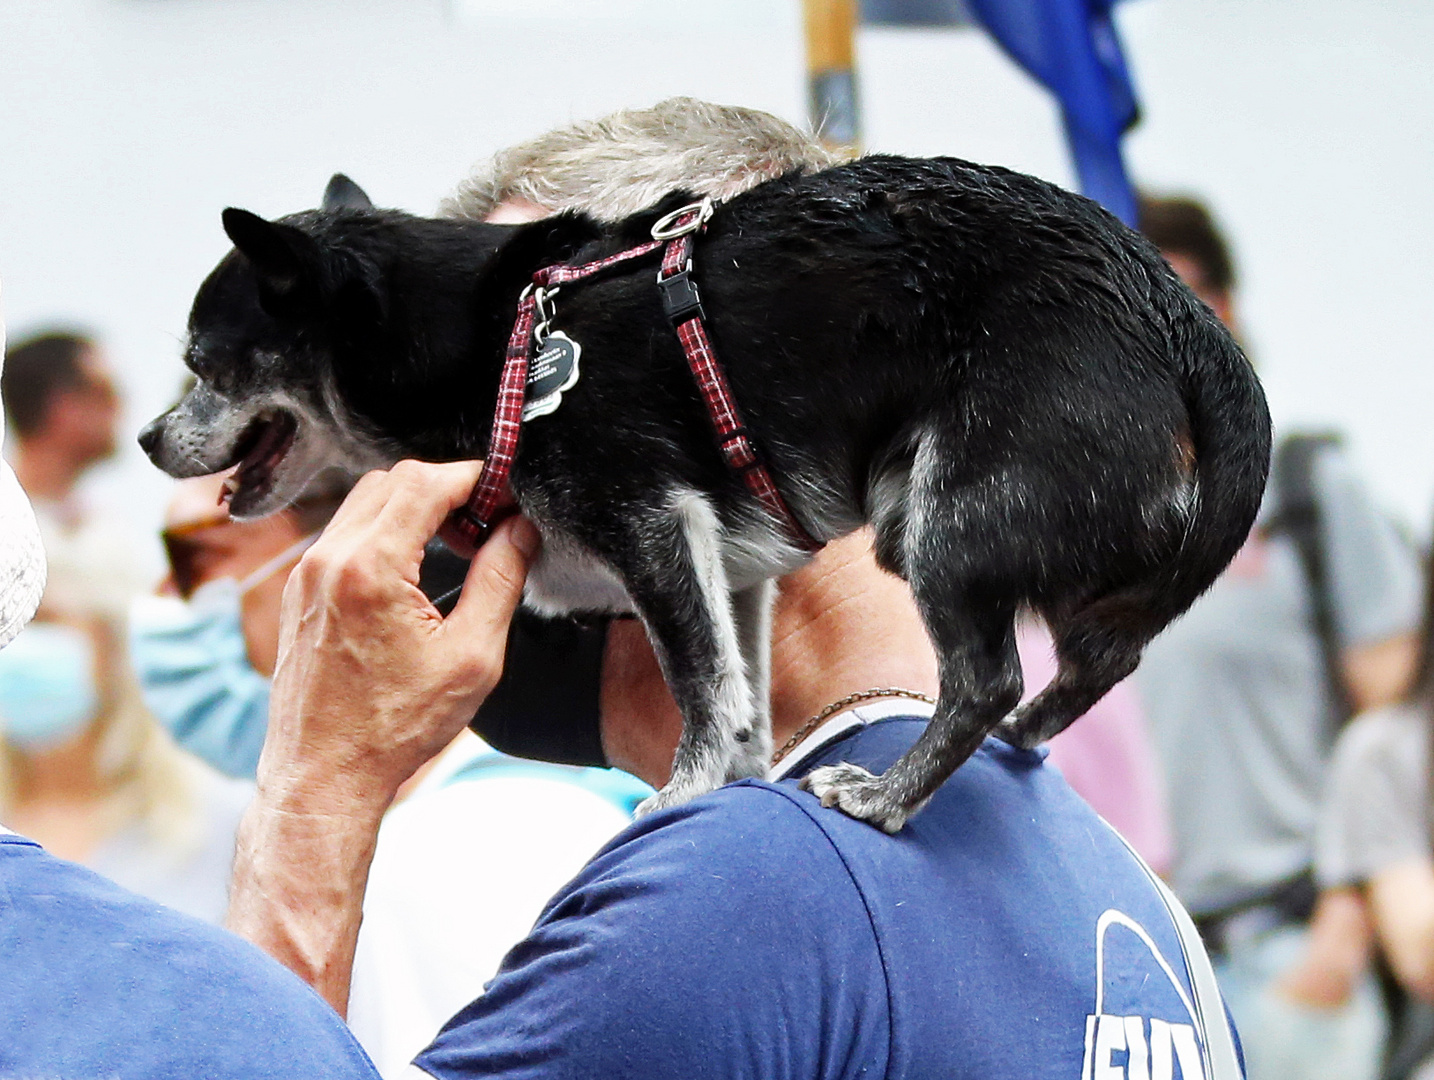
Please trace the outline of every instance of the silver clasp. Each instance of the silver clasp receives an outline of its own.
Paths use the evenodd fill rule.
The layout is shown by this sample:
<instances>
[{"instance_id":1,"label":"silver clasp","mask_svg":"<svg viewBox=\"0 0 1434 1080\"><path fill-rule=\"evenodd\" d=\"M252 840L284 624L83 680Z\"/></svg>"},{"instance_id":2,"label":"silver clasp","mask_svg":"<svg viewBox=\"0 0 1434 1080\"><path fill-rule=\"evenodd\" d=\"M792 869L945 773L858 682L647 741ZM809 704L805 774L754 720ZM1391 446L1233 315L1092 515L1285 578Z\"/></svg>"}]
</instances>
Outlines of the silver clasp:
<instances>
[{"instance_id":1,"label":"silver clasp","mask_svg":"<svg viewBox=\"0 0 1434 1080\"><path fill-rule=\"evenodd\" d=\"M560 287L547 288L530 284L524 291L523 298L531 294L535 304L535 324L533 330L535 344L540 347L549 335L550 324L555 314L555 306L551 300L560 292Z\"/></svg>"},{"instance_id":2,"label":"silver clasp","mask_svg":"<svg viewBox=\"0 0 1434 1080\"><path fill-rule=\"evenodd\" d=\"M651 235L654 240L669 240L697 231L713 216L714 204L711 197L705 197L699 202L686 205L662 217L652 226ZM691 220L683 221L690 214Z\"/></svg>"}]
</instances>

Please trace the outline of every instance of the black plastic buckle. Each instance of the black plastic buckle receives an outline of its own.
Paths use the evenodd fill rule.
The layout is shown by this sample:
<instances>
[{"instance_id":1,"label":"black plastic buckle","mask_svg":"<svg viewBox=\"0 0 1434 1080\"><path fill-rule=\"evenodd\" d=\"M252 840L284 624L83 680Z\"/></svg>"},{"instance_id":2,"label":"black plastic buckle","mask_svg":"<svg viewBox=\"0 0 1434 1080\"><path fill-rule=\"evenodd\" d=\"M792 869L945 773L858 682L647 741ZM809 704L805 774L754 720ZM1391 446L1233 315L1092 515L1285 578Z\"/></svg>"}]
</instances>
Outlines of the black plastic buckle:
<instances>
[{"instance_id":1,"label":"black plastic buckle","mask_svg":"<svg viewBox=\"0 0 1434 1080\"><path fill-rule=\"evenodd\" d=\"M658 282L665 314L674 326L686 321L692 317L705 318L699 291L689 272L684 270L670 276L659 278Z\"/></svg>"}]
</instances>

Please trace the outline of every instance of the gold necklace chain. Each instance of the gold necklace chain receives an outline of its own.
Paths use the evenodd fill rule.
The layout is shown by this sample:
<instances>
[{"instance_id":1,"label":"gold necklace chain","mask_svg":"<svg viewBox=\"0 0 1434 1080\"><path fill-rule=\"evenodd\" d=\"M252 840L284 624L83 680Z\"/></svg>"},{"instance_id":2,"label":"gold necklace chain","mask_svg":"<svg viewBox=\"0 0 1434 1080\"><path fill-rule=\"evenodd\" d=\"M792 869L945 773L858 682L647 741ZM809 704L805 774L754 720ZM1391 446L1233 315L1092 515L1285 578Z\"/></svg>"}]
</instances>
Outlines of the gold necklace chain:
<instances>
[{"instance_id":1,"label":"gold necklace chain","mask_svg":"<svg viewBox=\"0 0 1434 1080\"><path fill-rule=\"evenodd\" d=\"M900 688L874 688L851 694L828 705L804 723L772 757L771 763L774 768L798 745L824 721L837 712L859 702L886 697L896 697L917 700L935 706L935 700L924 694Z\"/></svg>"}]
</instances>

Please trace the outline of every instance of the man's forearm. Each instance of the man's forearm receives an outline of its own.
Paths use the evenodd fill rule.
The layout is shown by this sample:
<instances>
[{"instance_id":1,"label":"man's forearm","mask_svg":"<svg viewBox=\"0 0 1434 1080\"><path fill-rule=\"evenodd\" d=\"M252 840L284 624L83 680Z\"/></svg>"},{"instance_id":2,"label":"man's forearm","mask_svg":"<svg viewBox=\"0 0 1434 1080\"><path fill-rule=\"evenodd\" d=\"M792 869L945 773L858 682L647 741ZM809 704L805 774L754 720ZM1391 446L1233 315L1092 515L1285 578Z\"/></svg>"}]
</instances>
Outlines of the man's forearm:
<instances>
[{"instance_id":1,"label":"man's forearm","mask_svg":"<svg viewBox=\"0 0 1434 1080\"><path fill-rule=\"evenodd\" d=\"M362 904L382 813L355 804L341 809L312 804L305 798L259 791L239 829L227 927L264 949L306 981L342 1015L346 1014L355 947L362 918Z\"/></svg>"},{"instance_id":2,"label":"man's forearm","mask_svg":"<svg viewBox=\"0 0 1434 1080\"><path fill-rule=\"evenodd\" d=\"M499 679L508 627L540 541L533 526L518 516L499 524L472 561L461 599L444 619L418 587L422 550L450 513L465 502L480 476L480 463L400 463L391 470L364 476L287 580L283 601L279 656L271 689L269 725L259 766L257 794L239 829L227 925L296 972L341 1013L345 1013L363 899L380 823L402 785L455 738Z\"/></svg>"}]
</instances>

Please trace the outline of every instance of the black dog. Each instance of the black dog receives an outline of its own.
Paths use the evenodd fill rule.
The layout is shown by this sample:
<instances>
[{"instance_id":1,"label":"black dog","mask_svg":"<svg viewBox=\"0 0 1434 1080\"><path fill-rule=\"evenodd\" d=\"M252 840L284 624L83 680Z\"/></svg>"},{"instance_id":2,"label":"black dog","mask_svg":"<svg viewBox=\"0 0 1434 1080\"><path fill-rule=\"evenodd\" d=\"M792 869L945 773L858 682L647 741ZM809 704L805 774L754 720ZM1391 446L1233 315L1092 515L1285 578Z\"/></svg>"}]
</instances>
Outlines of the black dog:
<instances>
[{"instance_id":1,"label":"black dog","mask_svg":"<svg viewBox=\"0 0 1434 1080\"><path fill-rule=\"evenodd\" d=\"M694 250L709 330L746 423L795 519L820 543L872 522L880 564L909 582L939 656L941 695L934 719L913 748L880 778L848 765L816 771L807 783L825 802L895 833L998 724L1005 739L1030 747L1058 733L1136 666L1145 643L1208 587L1243 542L1260 502L1271 444L1266 403L1251 367L1218 319L1183 286L1151 245L1089 201L1028 176L948 159L867 158L821 172L774 179L720 205ZM242 211L225 211L224 225L235 246L197 293L185 358L198 384L140 437L154 462L176 477L240 466L232 483L232 512L260 516L292 501L322 465L357 473L408 457L443 461L483 456L493 418L498 376L519 295L540 266L598 258L638 243L682 195L612 228L572 214L518 227L429 219L375 209L352 183L336 177L323 209L269 222ZM770 751L765 688L770 581L807 557L725 465L654 281L655 255L562 289L553 325L582 346L580 376L553 413L527 422L511 476L512 496L545 536L526 600L546 610L636 610L645 622L686 723L670 782L650 804L677 803L733 778L765 774ZM1012 622L1022 606L1041 613L1055 636L1060 673L1048 689L1012 715L1022 690Z\"/></svg>"}]
</instances>

